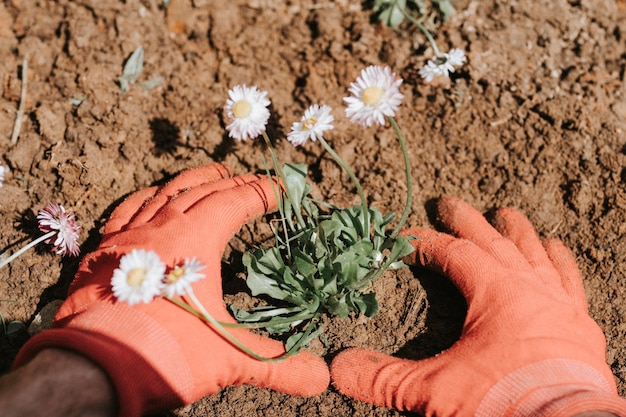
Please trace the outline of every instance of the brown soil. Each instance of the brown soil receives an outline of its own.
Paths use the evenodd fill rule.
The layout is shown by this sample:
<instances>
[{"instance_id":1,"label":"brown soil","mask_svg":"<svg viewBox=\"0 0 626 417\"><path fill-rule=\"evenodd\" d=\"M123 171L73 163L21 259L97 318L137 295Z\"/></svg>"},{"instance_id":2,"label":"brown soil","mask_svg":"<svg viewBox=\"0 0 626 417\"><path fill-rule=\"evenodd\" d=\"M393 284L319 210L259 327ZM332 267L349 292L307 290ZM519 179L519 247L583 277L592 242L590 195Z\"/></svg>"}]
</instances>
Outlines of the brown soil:
<instances>
[{"instance_id":1,"label":"brown soil","mask_svg":"<svg viewBox=\"0 0 626 417\"><path fill-rule=\"evenodd\" d=\"M277 133L277 148L282 159L309 163L319 195L341 206L355 201L348 179L315 142L294 150L282 137L306 106L316 101L333 106L337 123L328 139L361 179L371 201L383 211L401 211L404 199L403 173L393 131L383 128L360 129L341 117L345 92L360 70L370 64L390 65L404 80L405 99L397 118L408 138L416 189L409 224L430 225L433 200L445 193L462 197L484 212L506 205L524 210L543 236L562 238L574 252L583 274L591 313L607 335L607 357L621 394L626 394L626 200L626 5L623 0L457 1L458 12L439 29L437 40L443 51L456 46L467 51L470 62L451 78L425 84L416 72L433 55L421 33L408 25L394 31L375 22L369 5L345 0L230 0L173 0L167 12L159 0L97 1L6 0L0 3L0 109L0 162L12 169L0 191L0 250L13 250L37 234L34 217L47 201L59 202L75 212L82 225L82 253L95 249L108 215L122 198L137 189L165 181L184 169L213 161L227 162L239 173L262 170L261 143L234 143L225 135L223 107L228 89L243 82L267 90L272 101L271 131ZM458 336L464 313L464 302L453 286L421 271L407 270L386 274L376 285L382 312L370 321L356 317L328 322L327 340L312 347L330 361L335 353L348 346L364 346L408 357L426 357L448 347ZM233 387L171 414L179 416L381 416L408 415L354 401L331 389L315 398L297 398L254 387ZM0 310L5 320L32 321L47 304L64 298L79 260L55 256L43 247L24 255L0 272ZM123 95L116 82L126 59L138 45L145 48L145 66L139 82L163 76L162 85L147 91L136 85ZM234 240L225 257L225 276L236 277L241 251L253 241L257 227L250 225ZM29 57L26 115L16 146L9 143L20 95L22 59ZM1 370L5 373L23 339L2 335ZM78 107L69 100L85 98ZM228 289L236 295L240 285Z\"/></svg>"}]
</instances>

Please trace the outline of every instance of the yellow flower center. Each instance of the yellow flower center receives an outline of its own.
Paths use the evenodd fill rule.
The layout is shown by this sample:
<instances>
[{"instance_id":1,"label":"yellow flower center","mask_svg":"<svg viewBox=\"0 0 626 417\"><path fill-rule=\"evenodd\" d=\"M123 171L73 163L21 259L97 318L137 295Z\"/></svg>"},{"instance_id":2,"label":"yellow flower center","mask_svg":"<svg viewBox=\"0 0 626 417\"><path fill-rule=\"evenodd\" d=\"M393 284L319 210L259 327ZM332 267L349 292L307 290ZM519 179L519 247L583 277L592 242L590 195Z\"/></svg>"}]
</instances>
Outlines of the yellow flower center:
<instances>
[{"instance_id":1,"label":"yellow flower center","mask_svg":"<svg viewBox=\"0 0 626 417\"><path fill-rule=\"evenodd\" d=\"M181 266L177 266L167 274L166 279L167 283L171 284L175 282L181 278L184 274L185 273L185 269Z\"/></svg>"},{"instance_id":2,"label":"yellow flower center","mask_svg":"<svg viewBox=\"0 0 626 417\"><path fill-rule=\"evenodd\" d=\"M376 105L383 95L383 91L380 87L376 86L370 86L365 89L362 94L362 101L367 105L371 106Z\"/></svg>"},{"instance_id":3,"label":"yellow flower center","mask_svg":"<svg viewBox=\"0 0 626 417\"><path fill-rule=\"evenodd\" d=\"M140 286L145 278L147 271L145 268L133 268L127 275L127 282L130 286L135 287L136 287Z\"/></svg>"},{"instance_id":4,"label":"yellow flower center","mask_svg":"<svg viewBox=\"0 0 626 417\"><path fill-rule=\"evenodd\" d=\"M314 127L318 120L316 117L312 117L303 122L303 125L304 129L309 130L310 130Z\"/></svg>"},{"instance_id":5,"label":"yellow flower center","mask_svg":"<svg viewBox=\"0 0 626 417\"><path fill-rule=\"evenodd\" d=\"M247 117L251 113L252 107L250 103L246 100L242 99L233 104L232 109L233 114L235 118L243 118Z\"/></svg>"}]
</instances>

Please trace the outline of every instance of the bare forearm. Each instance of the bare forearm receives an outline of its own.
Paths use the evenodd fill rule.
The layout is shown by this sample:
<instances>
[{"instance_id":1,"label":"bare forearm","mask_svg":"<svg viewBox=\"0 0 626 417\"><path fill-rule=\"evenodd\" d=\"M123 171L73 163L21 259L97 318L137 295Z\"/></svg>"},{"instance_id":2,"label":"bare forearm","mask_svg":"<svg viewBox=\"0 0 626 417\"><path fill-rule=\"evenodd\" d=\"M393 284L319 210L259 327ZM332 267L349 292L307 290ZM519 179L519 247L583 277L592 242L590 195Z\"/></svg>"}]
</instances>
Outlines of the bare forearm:
<instances>
[{"instance_id":1,"label":"bare forearm","mask_svg":"<svg viewBox=\"0 0 626 417\"><path fill-rule=\"evenodd\" d=\"M0 415L5 417L44 416L52 417L61 416L106 417L115 415L117 408L113 386L106 375L97 365L80 355L69 351L57 349L46 349L37 355L33 360L23 367L0 378Z\"/></svg>"}]
</instances>

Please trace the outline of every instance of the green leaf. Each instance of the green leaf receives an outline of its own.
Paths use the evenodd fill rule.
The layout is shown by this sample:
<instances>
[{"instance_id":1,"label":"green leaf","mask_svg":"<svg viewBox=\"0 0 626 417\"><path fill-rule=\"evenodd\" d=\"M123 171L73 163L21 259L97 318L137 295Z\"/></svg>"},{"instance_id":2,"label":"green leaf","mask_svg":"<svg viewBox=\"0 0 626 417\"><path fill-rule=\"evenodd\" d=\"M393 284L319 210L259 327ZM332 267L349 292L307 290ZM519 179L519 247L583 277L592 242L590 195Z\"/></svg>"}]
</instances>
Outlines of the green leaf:
<instances>
[{"instance_id":1,"label":"green leaf","mask_svg":"<svg viewBox=\"0 0 626 417\"><path fill-rule=\"evenodd\" d=\"M294 248L293 251L294 265L297 271L301 274L305 276L310 276L314 274L317 270L316 266L312 257L298 249L299 248Z\"/></svg>"},{"instance_id":2,"label":"green leaf","mask_svg":"<svg viewBox=\"0 0 626 417\"><path fill-rule=\"evenodd\" d=\"M274 274L278 274L279 270L272 270L268 268L263 264L258 262L257 258L249 253L244 253L242 261L247 270L247 277L246 282L252 293L254 295L264 294L278 300L282 300L291 299L291 293L285 289L281 288L275 278L273 278Z\"/></svg>"},{"instance_id":3,"label":"green leaf","mask_svg":"<svg viewBox=\"0 0 626 417\"><path fill-rule=\"evenodd\" d=\"M404 19L402 11L406 9L406 0L377 0L373 10L379 11L378 19L388 26L392 27L396 27L400 25Z\"/></svg>"},{"instance_id":4,"label":"green leaf","mask_svg":"<svg viewBox=\"0 0 626 417\"><path fill-rule=\"evenodd\" d=\"M335 297L330 297L327 301L327 308L329 313L336 315L341 318L347 317L350 312L350 310L346 302L346 297L345 295L339 298Z\"/></svg>"},{"instance_id":5,"label":"green leaf","mask_svg":"<svg viewBox=\"0 0 626 417\"><path fill-rule=\"evenodd\" d=\"M314 322L308 325L312 327L305 332L297 333L289 337L285 343L285 347L286 351L289 351L295 347L298 351L303 348L307 347L309 343L319 335L324 329L318 323Z\"/></svg>"},{"instance_id":6,"label":"green leaf","mask_svg":"<svg viewBox=\"0 0 626 417\"><path fill-rule=\"evenodd\" d=\"M80 106L87 98L87 96L81 96L83 97L75 98L71 98L69 99L71 104L76 107Z\"/></svg>"},{"instance_id":7,"label":"green leaf","mask_svg":"<svg viewBox=\"0 0 626 417\"><path fill-rule=\"evenodd\" d=\"M338 284L342 284L340 285L347 288L352 289L354 285L358 282L358 278L357 273L358 265L352 253L344 253L337 258L335 263L333 264L335 273L338 277Z\"/></svg>"},{"instance_id":8,"label":"green leaf","mask_svg":"<svg viewBox=\"0 0 626 417\"><path fill-rule=\"evenodd\" d=\"M376 299L376 294L373 292L365 294L360 294L352 300L352 301L361 313L368 317L372 317L378 313L379 305Z\"/></svg>"},{"instance_id":9,"label":"green leaf","mask_svg":"<svg viewBox=\"0 0 626 417\"><path fill-rule=\"evenodd\" d=\"M277 274L284 264L281 259L279 251L275 248L270 248L266 250L260 249L254 252L245 252L242 258L243 265L248 269L252 268L260 273L267 275Z\"/></svg>"},{"instance_id":10,"label":"green leaf","mask_svg":"<svg viewBox=\"0 0 626 417\"><path fill-rule=\"evenodd\" d=\"M11 337L17 334L26 330L26 326L24 322L15 320L16 321L13 321L9 322L6 328L6 335Z\"/></svg>"},{"instance_id":11,"label":"green leaf","mask_svg":"<svg viewBox=\"0 0 626 417\"><path fill-rule=\"evenodd\" d=\"M350 243L354 243L361 237L367 237L367 233L363 231L361 211L361 206L354 206L354 207L333 212L331 218L340 223L343 227L339 228L342 238L347 240Z\"/></svg>"},{"instance_id":12,"label":"green leaf","mask_svg":"<svg viewBox=\"0 0 626 417\"><path fill-rule=\"evenodd\" d=\"M282 308L271 306L255 307L250 311L232 308L231 309L237 320L241 322L265 322L279 315L291 315L294 311L302 310L298 307Z\"/></svg>"},{"instance_id":13,"label":"green leaf","mask_svg":"<svg viewBox=\"0 0 626 417\"><path fill-rule=\"evenodd\" d=\"M268 323L265 327L266 330L271 333L277 334L281 334L289 331L293 329L293 328L292 324L274 324ZM301 321L298 322L293 325L297 325L301 323Z\"/></svg>"},{"instance_id":14,"label":"green leaf","mask_svg":"<svg viewBox=\"0 0 626 417\"><path fill-rule=\"evenodd\" d=\"M302 202L307 190L306 178L307 172L307 166L304 164L285 164L283 171L284 178L283 179L284 186L289 189L289 192L292 199L289 203L293 206L293 211L301 212L302 208Z\"/></svg>"},{"instance_id":15,"label":"green leaf","mask_svg":"<svg viewBox=\"0 0 626 417\"><path fill-rule=\"evenodd\" d=\"M392 262L389 266L389 268L395 270L405 268L408 266L402 261L395 261L397 262Z\"/></svg>"},{"instance_id":16,"label":"green leaf","mask_svg":"<svg viewBox=\"0 0 626 417\"><path fill-rule=\"evenodd\" d=\"M141 73L143 69L144 52L143 47L140 46L134 51L128 59L124 66L122 76L118 78L118 83L119 81L121 91L125 93L128 91L130 84L134 82L138 78Z\"/></svg>"},{"instance_id":17,"label":"green leaf","mask_svg":"<svg viewBox=\"0 0 626 417\"><path fill-rule=\"evenodd\" d=\"M143 89L148 91L162 84L164 81L163 77L156 77L154 78L149 80L138 84Z\"/></svg>"},{"instance_id":18,"label":"green leaf","mask_svg":"<svg viewBox=\"0 0 626 417\"><path fill-rule=\"evenodd\" d=\"M408 239L403 236L397 236L395 241L391 250L390 259L396 260L404 257L413 252L414 248L410 243Z\"/></svg>"}]
</instances>

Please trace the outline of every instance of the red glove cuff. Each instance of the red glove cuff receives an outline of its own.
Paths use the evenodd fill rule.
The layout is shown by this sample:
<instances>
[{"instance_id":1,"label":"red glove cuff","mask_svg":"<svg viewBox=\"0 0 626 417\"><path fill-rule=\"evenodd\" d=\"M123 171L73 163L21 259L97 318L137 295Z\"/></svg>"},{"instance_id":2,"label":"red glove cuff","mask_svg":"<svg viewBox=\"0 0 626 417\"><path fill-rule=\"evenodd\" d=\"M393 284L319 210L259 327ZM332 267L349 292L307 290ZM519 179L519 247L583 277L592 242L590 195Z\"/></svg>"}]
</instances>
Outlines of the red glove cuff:
<instances>
[{"instance_id":1,"label":"red glove cuff","mask_svg":"<svg viewBox=\"0 0 626 417\"><path fill-rule=\"evenodd\" d=\"M113 307L110 303L103 302L92 305L88 310L55 323L59 327L39 333L29 340L19 352L12 367L17 368L28 362L41 350L52 347L63 348L77 352L90 359L101 367L109 376L116 390L119 406L119 415L132 417L159 410L181 406L195 400L192 395L194 383L192 374L184 360L185 356L177 342L152 318L135 309L130 313L120 315L120 309L131 308L120 304ZM135 335L130 341L121 342L115 338L116 334ZM106 328L106 332L99 331Z\"/></svg>"},{"instance_id":2,"label":"red glove cuff","mask_svg":"<svg viewBox=\"0 0 626 417\"><path fill-rule=\"evenodd\" d=\"M626 400L619 397L614 388L614 383L609 382L602 373L585 363L568 359L549 359L525 366L511 373L499 381L487 392L475 414L477 417L496 416L530 416L555 417L570 416L587 411L603 411L626 416Z\"/></svg>"}]
</instances>

